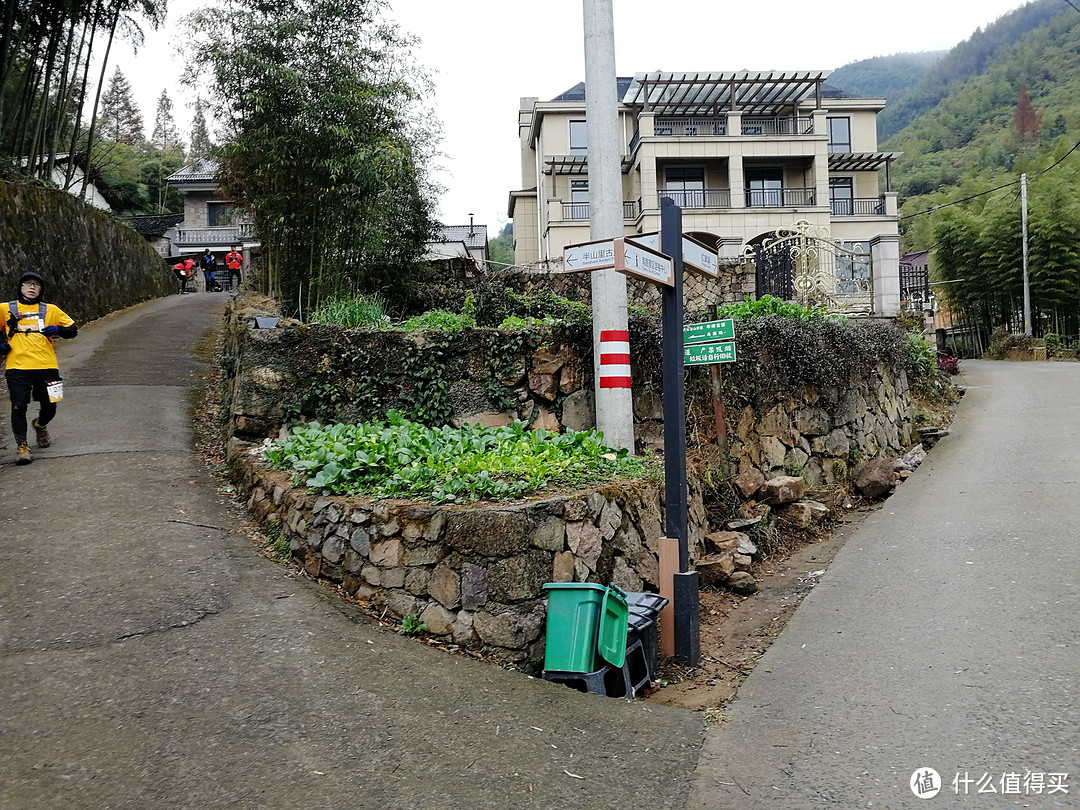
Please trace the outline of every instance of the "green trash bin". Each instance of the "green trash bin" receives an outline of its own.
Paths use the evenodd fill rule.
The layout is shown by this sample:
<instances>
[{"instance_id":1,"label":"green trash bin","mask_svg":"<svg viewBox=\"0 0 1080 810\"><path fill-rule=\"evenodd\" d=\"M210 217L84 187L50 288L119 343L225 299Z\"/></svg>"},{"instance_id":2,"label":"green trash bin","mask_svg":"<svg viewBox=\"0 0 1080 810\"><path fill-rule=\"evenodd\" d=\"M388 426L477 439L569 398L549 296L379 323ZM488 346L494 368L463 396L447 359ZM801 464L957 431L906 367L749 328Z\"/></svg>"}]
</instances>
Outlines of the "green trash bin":
<instances>
[{"instance_id":1,"label":"green trash bin","mask_svg":"<svg viewBox=\"0 0 1080 810\"><path fill-rule=\"evenodd\" d=\"M602 669L606 661L616 667L622 667L625 654L628 617L625 593L616 586L607 587L592 583L548 583L543 586L548 594L548 605L544 669L548 671L590 673Z\"/></svg>"}]
</instances>

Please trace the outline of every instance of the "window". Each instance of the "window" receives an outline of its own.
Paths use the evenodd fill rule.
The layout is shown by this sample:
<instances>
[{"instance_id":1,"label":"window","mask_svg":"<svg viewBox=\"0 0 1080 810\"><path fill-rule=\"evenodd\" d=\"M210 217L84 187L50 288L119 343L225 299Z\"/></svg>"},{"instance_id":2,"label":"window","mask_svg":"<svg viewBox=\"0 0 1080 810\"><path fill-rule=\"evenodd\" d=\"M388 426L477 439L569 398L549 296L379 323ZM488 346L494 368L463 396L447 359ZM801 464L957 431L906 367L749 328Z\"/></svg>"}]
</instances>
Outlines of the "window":
<instances>
[{"instance_id":1,"label":"window","mask_svg":"<svg viewBox=\"0 0 1080 810\"><path fill-rule=\"evenodd\" d=\"M783 167L762 167L760 168L751 168L746 170L746 182L747 204L750 207L783 206Z\"/></svg>"},{"instance_id":2,"label":"window","mask_svg":"<svg viewBox=\"0 0 1080 810\"><path fill-rule=\"evenodd\" d=\"M589 219L590 215L589 210L589 189L587 180L570 180L570 209L569 218L574 220L585 219Z\"/></svg>"},{"instance_id":3,"label":"window","mask_svg":"<svg viewBox=\"0 0 1080 810\"><path fill-rule=\"evenodd\" d=\"M829 141L827 150L831 153L852 153L850 118L846 117L827 117Z\"/></svg>"},{"instance_id":4,"label":"window","mask_svg":"<svg viewBox=\"0 0 1080 810\"><path fill-rule=\"evenodd\" d=\"M586 151L588 147L587 130L586 121L582 120L571 120L569 123L569 147L571 152Z\"/></svg>"},{"instance_id":5,"label":"window","mask_svg":"<svg viewBox=\"0 0 1080 810\"><path fill-rule=\"evenodd\" d=\"M207 202L207 226L211 227L231 225L233 222L234 211L230 203L224 202Z\"/></svg>"},{"instance_id":6,"label":"window","mask_svg":"<svg viewBox=\"0 0 1080 810\"><path fill-rule=\"evenodd\" d=\"M829 177L829 187L831 211L834 216L850 216L854 214L853 205L853 181L851 177Z\"/></svg>"},{"instance_id":7,"label":"window","mask_svg":"<svg viewBox=\"0 0 1080 810\"><path fill-rule=\"evenodd\" d=\"M679 206L685 208L704 208L705 167L697 167L669 167L664 170L665 186L661 191L661 196L670 198Z\"/></svg>"}]
</instances>

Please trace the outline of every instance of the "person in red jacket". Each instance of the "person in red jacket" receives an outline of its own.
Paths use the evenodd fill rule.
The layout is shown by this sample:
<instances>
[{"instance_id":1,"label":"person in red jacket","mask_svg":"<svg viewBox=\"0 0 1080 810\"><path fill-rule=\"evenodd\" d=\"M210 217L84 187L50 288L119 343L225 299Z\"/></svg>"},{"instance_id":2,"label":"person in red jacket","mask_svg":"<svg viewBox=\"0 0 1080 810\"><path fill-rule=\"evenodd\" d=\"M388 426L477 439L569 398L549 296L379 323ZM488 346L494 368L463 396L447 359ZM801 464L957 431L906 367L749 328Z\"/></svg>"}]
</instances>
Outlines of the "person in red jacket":
<instances>
[{"instance_id":1,"label":"person in red jacket","mask_svg":"<svg viewBox=\"0 0 1080 810\"><path fill-rule=\"evenodd\" d=\"M27 409L32 398L40 404L39 417L33 421L38 446L45 448L52 443L47 426L56 414L58 401L63 397L61 379L53 343L55 337L74 338L78 331L73 319L57 306L43 302L44 282L38 272L26 271L20 276L17 300L0 304L0 311L5 327L0 337L0 356L6 356L5 377L9 388L11 407L11 423L17 446L17 464L24 465L34 460L27 442Z\"/></svg>"},{"instance_id":2,"label":"person in red jacket","mask_svg":"<svg viewBox=\"0 0 1080 810\"><path fill-rule=\"evenodd\" d=\"M228 279L228 285L226 289L233 288L232 280L235 275L236 281L236 287L239 287L242 280L241 275L241 270L243 263L243 255L237 251L236 246L233 246L228 254L226 254L225 261L227 267Z\"/></svg>"},{"instance_id":3,"label":"person in red jacket","mask_svg":"<svg viewBox=\"0 0 1080 810\"><path fill-rule=\"evenodd\" d=\"M187 280L193 275L194 260L190 258L179 262L172 267L179 283L179 291L182 294L187 292Z\"/></svg>"}]
</instances>

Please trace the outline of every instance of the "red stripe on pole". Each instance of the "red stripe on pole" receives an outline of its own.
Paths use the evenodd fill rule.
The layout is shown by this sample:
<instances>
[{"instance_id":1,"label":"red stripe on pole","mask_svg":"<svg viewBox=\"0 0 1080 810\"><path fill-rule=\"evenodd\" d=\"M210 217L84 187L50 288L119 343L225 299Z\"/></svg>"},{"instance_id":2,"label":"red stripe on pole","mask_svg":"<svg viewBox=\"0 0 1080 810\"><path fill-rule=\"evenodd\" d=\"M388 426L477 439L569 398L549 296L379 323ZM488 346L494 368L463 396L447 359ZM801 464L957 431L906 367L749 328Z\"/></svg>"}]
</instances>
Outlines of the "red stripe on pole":
<instances>
[{"instance_id":1,"label":"red stripe on pole","mask_svg":"<svg viewBox=\"0 0 1080 810\"><path fill-rule=\"evenodd\" d=\"M629 332L626 330L602 330L600 337L601 341L629 341Z\"/></svg>"},{"instance_id":2,"label":"red stripe on pole","mask_svg":"<svg viewBox=\"0 0 1080 810\"><path fill-rule=\"evenodd\" d=\"M609 377L602 376L600 382L600 388L631 388L631 377L617 377L613 376Z\"/></svg>"},{"instance_id":3,"label":"red stripe on pole","mask_svg":"<svg viewBox=\"0 0 1080 810\"><path fill-rule=\"evenodd\" d=\"M629 353L603 353L600 360L601 365L629 365L631 361Z\"/></svg>"}]
</instances>

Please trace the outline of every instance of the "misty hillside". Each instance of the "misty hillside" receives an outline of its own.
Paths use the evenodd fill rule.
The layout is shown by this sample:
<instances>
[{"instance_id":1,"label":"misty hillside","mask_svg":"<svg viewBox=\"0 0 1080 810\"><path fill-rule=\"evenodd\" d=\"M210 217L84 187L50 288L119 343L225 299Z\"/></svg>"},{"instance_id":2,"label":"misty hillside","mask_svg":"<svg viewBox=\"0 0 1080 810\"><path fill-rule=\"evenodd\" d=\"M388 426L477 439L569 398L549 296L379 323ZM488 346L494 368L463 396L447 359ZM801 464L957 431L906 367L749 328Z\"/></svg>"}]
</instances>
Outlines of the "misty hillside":
<instances>
[{"instance_id":1,"label":"misty hillside","mask_svg":"<svg viewBox=\"0 0 1080 810\"><path fill-rule=\"evenodd\" d=\"M917 85L933 66L945 55L948 51L905 53L870 58L847 64L833 71L829 78L829 84L851 95L868 98L884 98L893 102Z\"/></svg>"}]
</instances>

